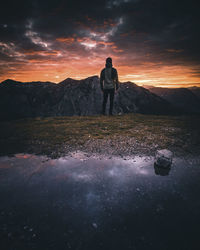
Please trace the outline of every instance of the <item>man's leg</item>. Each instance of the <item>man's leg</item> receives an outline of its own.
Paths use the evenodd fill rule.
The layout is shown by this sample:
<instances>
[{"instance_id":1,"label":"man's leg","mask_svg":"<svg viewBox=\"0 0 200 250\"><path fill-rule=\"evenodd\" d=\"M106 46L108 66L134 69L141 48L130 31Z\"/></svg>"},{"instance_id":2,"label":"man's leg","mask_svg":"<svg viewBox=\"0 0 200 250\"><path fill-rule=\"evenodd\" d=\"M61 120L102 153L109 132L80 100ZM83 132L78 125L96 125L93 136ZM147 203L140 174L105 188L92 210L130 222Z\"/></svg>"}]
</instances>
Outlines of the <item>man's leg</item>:
<instances>
[{"instance_id":1,"label":"man's leg","mask_svg":"<svg viewBox=\"0 0 200 250\"><path fill-rule=\"evenodd\" d=\"M105 115L105 111L108 97L108 91L107 90L103 90L103 101L102 110L102 114Z\"/></svg>"},{"instance_id":2,"label":"man's leg","mask_svg":"<svg viewBox=\"0 0 200 250\"><path fill-rule=\"evenodd\" d=\"M113 109L113 105L114 99L115 89L111 89L110 92L110 107L109 114L112 115Z\"/></svg>"}]
</instances>

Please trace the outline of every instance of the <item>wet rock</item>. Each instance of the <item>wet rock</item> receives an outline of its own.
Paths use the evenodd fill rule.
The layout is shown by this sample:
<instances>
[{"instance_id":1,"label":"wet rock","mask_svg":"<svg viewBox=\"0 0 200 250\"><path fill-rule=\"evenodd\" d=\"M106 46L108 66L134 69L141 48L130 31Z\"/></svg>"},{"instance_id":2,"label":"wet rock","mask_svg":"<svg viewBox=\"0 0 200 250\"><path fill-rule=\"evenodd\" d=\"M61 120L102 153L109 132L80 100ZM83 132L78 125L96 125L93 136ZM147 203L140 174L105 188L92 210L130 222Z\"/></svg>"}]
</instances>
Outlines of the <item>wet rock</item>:
<instances>
[{"instance_id":1,"label":"wet rock","mask_svg":"<svg viewBox=\"0 0 200 250\"><path fill-rule=\"evenodd\" d=\"M155 156L155 165L159 166L157 167L169 168L171 166L172 162L173 153L169 150L165 149L161 150L157 150Z\"/></svg>"}]
</instances>

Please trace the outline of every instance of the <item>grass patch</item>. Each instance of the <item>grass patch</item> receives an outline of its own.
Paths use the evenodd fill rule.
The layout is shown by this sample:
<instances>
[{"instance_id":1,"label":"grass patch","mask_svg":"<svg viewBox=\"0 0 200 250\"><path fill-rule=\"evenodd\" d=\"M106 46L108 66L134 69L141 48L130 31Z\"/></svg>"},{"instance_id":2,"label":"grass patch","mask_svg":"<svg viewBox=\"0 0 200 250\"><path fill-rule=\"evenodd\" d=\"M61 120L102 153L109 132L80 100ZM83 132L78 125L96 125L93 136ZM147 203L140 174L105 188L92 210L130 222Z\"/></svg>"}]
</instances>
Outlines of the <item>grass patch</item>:
<instances>
[{"instance_id":1,"label":"grass patch","mask_svg":"<svg viewBox=\"0 0 200 250\"><path fill-rule=\"evenodd\" d=\"M23 152L52 155L58 156L73 150L79 149L93 151L97 151L97 143L99 151L103 152L111 147L114 153L153 153L156 148L168 148L177 152L199 153L200 137L200 116L164 116L133 114L126 114L119 116L74 116L70 117L66 116L61 117L37 118L20 119L20 120L5 122L0 122L0 154L5 155Z\"/></svg>"}]
</instances>

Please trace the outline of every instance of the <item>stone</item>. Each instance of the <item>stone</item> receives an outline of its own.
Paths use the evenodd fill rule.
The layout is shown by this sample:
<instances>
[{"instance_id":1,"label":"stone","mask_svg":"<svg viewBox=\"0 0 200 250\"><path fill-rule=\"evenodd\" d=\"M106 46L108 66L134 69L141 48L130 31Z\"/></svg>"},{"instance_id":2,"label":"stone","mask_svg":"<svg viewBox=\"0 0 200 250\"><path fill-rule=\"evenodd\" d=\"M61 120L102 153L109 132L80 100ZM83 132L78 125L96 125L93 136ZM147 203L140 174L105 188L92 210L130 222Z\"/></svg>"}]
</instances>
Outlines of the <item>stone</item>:
<instances>
[{"instance_id":1,"label":"stone","mask_svg":"<svg viewBox=\"0 0 200 250\"><path fill-rule=\"evenodd\" d=\"M171 166L172 162L173 154L170 150L164 149L162 150L157 150L155 156L155 164L160 167L167 168L169 168Z\"/></svg>"}]
</instances>

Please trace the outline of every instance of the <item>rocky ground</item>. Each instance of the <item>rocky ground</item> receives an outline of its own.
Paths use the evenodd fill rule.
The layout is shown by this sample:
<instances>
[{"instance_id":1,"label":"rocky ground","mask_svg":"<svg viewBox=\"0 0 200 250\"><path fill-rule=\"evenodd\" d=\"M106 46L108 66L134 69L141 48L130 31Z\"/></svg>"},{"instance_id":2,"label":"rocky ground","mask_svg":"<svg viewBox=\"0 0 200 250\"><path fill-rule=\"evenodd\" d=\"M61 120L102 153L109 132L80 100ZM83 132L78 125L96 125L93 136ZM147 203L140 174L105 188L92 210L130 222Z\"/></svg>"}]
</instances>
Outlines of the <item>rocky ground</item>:
<instances>
[{"instance_id":1,"label":"rocky ground","mask_svg":"<svg viewBox=\"0 0 200 250\"><path fill-rule=\"evenodd\" d=\"M40 118L22 119L14 121L0 123L0 155L7 155L19 153L29 153L45 155L56 158L78 150L88 153L98 153L108 155L120 155L124 156L131 155L154 155L156 150L166 148L174 152L176 156L193 155L199 155L200 151L200 116L162 116L134 114L118 115L119 116L84 116Z\"/></svg>"}]
</instances>

